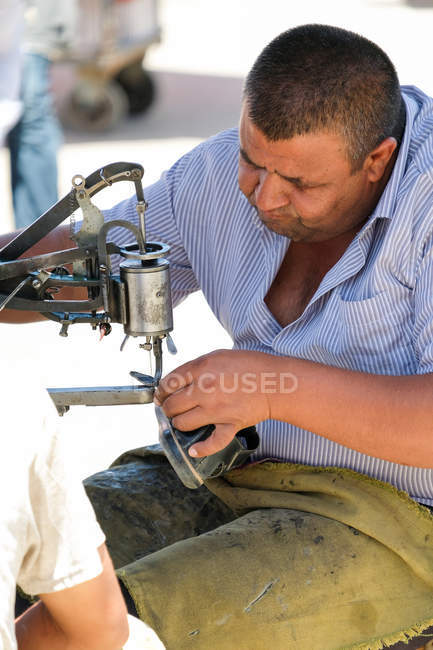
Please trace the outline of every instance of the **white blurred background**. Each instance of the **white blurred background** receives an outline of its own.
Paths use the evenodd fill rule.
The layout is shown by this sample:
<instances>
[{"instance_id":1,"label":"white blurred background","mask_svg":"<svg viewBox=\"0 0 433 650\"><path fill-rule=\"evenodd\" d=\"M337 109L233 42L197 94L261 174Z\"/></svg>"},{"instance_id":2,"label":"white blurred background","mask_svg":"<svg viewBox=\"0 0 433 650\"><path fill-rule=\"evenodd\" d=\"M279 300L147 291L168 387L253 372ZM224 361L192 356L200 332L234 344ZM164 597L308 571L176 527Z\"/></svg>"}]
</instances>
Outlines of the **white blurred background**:
<instances>
[{"instance_id":1,"label":"white blurred background","mask_svg":"<svg viewBox=\"0 0 433 650\"><path fill-rule=\"evenodd\" d=\"M433 93L432 53L433 9L427 0L304 0L300 2L289 0L159 0L159 22L162 29L161 43L152 46L145 58L146 67L153 73L158 95L148 113L124 121L111 132L98 135L66 130L59 160L60 197L69 191L72 176L77 173L85 176L104 164L120 160L136 161L144 165L146 182L153 182L164 169L197 143L216 132L237 124L242 79L265 44L280 32L292 26L308 22L319 22L337 25L360 32L383 47L395 63L402 83L413 84ZM71 326L67 340L58 336L59 326L50 322L22 326L0 325L0 356L3 372L16 365L22 370L22 385L16 387L22 396L22 408L26 408L25 394L36 381L48 386L86 386L130 383L129 369L147 371L147 354L139 350L137 342L131 340L122 354L119 349L123 336L120 326L115 326L111 335L100 343L97 333L82 325ZM76 407L63 418L62 425L83 477L105 468L121 451L156 441L157 435L152 405L96 408ZM230 347L230 341L211 313L200 293L191 297L176 310L173 336L179 351L177 358L164 354L165 370L219 347ZM13 228L7 149L0 149L0 194L2 198L0 233ZM108 207L130 194L126 184L119 184L103 191L95 201L101 208ZM54 90L60 103L68 85L68 69L59 65L53 75ZM2 436L8 438L8 422L2 422Z\"/></svg>"}]
</instances>

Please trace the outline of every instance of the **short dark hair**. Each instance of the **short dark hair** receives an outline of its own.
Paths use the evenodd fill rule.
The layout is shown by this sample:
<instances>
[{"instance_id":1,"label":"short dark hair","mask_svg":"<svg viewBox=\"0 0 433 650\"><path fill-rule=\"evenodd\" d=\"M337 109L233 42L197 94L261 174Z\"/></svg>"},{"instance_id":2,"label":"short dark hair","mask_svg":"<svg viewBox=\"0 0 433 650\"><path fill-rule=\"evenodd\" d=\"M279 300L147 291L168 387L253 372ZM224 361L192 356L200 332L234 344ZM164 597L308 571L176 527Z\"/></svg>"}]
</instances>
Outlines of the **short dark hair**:
<instances>
[{"instance_id":1,"label":"short dark hair","mask_svg":"<svg viewBox=\"0 0 433 650\"><path fill-rule=\"evenodd\" d=\"M348 156L354 170L359 169L368 154L386 138L392 136L400 143L404 132L405 110L396 71L388 56L374 43L355 33L333 26L311 24L293 28L277 36L259 55L247 77L244 88L244 95L249 117L270 141L289 139L297 135L325 131L341 135L346 142Z\"/></svg>"}]
</instances>

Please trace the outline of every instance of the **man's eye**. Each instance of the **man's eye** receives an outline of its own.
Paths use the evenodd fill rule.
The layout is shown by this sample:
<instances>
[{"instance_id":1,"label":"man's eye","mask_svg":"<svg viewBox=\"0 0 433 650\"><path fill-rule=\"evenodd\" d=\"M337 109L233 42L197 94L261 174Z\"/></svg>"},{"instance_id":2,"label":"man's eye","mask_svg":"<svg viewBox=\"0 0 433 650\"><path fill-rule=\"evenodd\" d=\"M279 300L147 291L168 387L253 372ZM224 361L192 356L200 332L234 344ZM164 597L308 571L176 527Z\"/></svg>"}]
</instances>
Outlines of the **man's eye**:
<instances>
[{"instance_id":1,"label":"man's eye","mask_svg":"<svg viewBox=\"0 0 433 650\"><path fill-rule=\"evenodd\" d=\"M257 171L261 168L258 167L254 164L248 161L243 160L244 165L248 167L250 171Z\"/></svg>"},{"instance_id":2,"label":"man's eye","mask_svg":"<svg viewBox=\"0 0 433 650\"><path fill-rule=\"evenodd\" d=\"M258 169L257 165L256 165L245 157L241 152L239 155L241 163L253 169Z\"/></svg>"},{"instance_id":3,"label":"man's eye","mask_svg":"<svg viewBox=\"0 0 433 650\"><path fill-rule=\"evenodd\" d=\"M311 185L295 184L296 189L303 192L307 191L312 190L316 187Z\"/></svg>"},{"instance_id":4,"label":"man's eye","mask_svg":"<svg viewBox=\"0 0 433 650\"><path fill-rule=\"evenodd\" d=\"M293 181L288 181L288 185L290 185L290 186L298 191L303 191L308 188L307 187L307 186L301 184Z\"/></svg>"}]
</instances>

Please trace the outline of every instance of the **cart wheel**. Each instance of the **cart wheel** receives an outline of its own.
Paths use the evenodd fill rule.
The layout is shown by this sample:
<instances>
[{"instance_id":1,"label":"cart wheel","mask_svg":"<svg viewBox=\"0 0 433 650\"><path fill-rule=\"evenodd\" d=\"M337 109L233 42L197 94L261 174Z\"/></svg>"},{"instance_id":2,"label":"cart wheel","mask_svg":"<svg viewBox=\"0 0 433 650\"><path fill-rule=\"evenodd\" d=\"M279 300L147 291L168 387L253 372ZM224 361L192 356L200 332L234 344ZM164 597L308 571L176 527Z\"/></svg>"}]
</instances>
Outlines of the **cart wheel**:
<instances>
[{"instance_id":1,"label":"cart wheel","mask_svg":"<svg viewBox=\"0 0 433 650\"><path fill-rule=\"evenodd\" d=\"M86 80L81 80L75 86L64 104L61 117L63 122L72 128L89 131L104 131L112 128L128 114L128 96L116 81L103 84Z\"/></svg>"},{"instance_id":2,"label":"cart wheel","mask_svg":"<svg viewBox=\"0 0 433 650\"><path fill-rule=\"evenodd\" d=\"M144 69L141 60L128 65L119 72L115 79L127 95L129 106L129 114L135 114L142 113L148 109L154 100L155 96L155 85L151 75Z\"/></svg>"}]
</instances>

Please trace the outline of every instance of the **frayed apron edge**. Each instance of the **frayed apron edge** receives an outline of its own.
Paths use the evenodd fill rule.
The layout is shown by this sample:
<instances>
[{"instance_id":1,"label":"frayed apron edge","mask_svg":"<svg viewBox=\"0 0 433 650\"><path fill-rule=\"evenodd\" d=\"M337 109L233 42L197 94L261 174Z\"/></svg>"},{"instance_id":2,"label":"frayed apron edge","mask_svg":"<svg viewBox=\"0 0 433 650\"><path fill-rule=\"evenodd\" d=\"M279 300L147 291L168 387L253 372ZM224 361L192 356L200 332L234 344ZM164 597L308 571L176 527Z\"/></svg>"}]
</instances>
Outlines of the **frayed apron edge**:
<instances>
[{"instance_id":1,"label":"frayed apron edge","mask_svg":"<svg viewBox=\"0 0 433 650\"><path fill-rule=\"evenodd\" d=\"M407 643L414 638L421 635L427 629L433 625L433 618L430 618L421 623L417 623L406 630L388 635L381 638L372 639L364 643L341 647L337 650L383 650L384 648L388 648L400 642L405 642ZM425 639L432 639L433 635L426 635Z\"/></svg>"}]
</instances>

